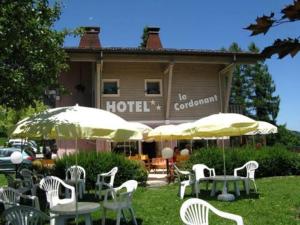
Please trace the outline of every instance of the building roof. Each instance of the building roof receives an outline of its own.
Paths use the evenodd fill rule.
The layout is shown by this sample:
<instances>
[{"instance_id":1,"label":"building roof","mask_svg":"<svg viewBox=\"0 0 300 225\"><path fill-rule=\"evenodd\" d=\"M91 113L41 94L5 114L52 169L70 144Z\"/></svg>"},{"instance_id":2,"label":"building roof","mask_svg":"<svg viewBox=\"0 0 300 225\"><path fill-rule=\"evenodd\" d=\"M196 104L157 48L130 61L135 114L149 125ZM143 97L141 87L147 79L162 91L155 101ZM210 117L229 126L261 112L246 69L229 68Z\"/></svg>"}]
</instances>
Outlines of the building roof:
<instances>
[{"instance_id":1,"label":"building roof","mask_svg":"<svg viewBox=\"0 0 300 225\"><path fill-rule=\"evenodd\" d=\"M253 56L255 57L262 58L261 54L257 53L247 52L234 52L219 50L213 50L191 49L177 49L171 48L153 49L149 49L138 47L140 48L128 47L114 47L92 48L87 48L69 47L65 47L66 52L71 53L81 53L79 52L86 53L98 53L102 52L106 53L133 54L143 54L160 55L164 54L171 55L218 55L222 56L237 55Z\"/></svg>"}]
</instances>

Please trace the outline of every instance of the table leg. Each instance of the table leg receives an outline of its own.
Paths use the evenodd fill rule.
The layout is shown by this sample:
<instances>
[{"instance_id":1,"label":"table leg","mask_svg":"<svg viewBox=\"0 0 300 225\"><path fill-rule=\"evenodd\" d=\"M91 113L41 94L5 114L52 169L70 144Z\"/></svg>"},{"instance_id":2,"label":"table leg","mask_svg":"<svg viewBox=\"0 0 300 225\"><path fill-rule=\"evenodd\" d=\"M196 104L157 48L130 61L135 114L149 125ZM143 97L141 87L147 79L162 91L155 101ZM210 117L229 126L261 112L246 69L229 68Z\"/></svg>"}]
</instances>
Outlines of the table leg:
<instances>
[{"instance_id":1,"label":"table leg","mask_svg":"<svg viewBox=\"0 0 300 225\"><path fill-rule=\"evenodd\" d=\"M212 186L212 188L210 196L215 196L216 188L216 182L214 179Z\"/></svg>"},{"instance_id":2,"label":"table leg","mask_svg":"<svg viewBox=\"0 0 300 225\"><path fill-rule=\"evenodd\" d=\"M250 189L250 184L249 179L246 178L244 181L245 183L246 194L249 195Z\"/></svg>"},{"instance_id":3,"label":"table leg","mask_svg":"<svg viewBox=\"0 0 300 225\"><path fill-rule=\"evenodd\" d=\"M85 221L85 225L92 225L92 219L90 214L86 214L84 215Z\"/></svg>"},{"instance_id":4,"label":"table leg","mask_svg":"<svg viewBox=\"0 0 300 225\"><path fill-rule=\"evenodd\" d=\"M240 193L238 181L234 181L234 185L236 196L240 196Z\"/></svg>"}]
</instances>

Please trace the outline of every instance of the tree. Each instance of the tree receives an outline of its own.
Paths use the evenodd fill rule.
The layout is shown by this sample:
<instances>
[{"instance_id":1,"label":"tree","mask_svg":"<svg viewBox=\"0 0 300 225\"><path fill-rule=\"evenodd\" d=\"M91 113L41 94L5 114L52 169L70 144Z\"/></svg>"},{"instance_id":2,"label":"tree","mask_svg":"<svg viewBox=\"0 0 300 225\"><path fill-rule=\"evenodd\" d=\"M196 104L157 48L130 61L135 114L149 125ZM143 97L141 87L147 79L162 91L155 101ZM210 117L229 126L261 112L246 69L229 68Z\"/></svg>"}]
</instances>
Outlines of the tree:
<instances>
[{"instance_id":1,"label":"tree","mask_svg":"<svg viewBox=\"0 0 300 225\"><path fill-rule=\"evenodd\" d=\"M236 65L234 72L233 70L232 84L231 93L229 101L230 106L237 106L241 109L243 114L248 115L247 104L247 99L249 95L249 91L247 79L244 72L245 66L243 65ZM229 48L229 51L238 52L242 52L242 50L238 45L237 43L233 43Z\"/></svg>"},{"instance_id":2,"label":"tree","mask_svg":"<svg viewBox=\"0 0 300 225\"><path fill-rule=\"evenodd\" d=\"M278 115L279 109L280 99L278 95L275 96L274 93L276 89L275 85L270 73L268 72L268 68L264 61L260 61L253 65L249 65L245 66L245 76L247 76L249 80L249 90L248 90L250 94L248 98L249 99L248 104L248 109L253 118L264 121L269 122L276 124L276 119ZM254 52L259 52L259 50L253 42L249 47L249 51Z\"/></svg>"},{"instance_id":3,"label":"tree","mask_svg":"<svg viewBox=\"0 0 300 225\"><path fill-rule=\"evenodd\" d=\"M47 106L42 103L44 102L36 101L35 103L35 107L28 106L28 107L22 109L17 111L13 109L0 106L0 135L1 137L5 136L6 137L13 126L20 120L33 115L37 113L41 112L47 109Z\"/></svg>"},{"instance_id":4,"label":"tree","mask_svg":"<svg viewBox=\"0 0 300 225\"><path fill-rule=\"evenodd\" d=\"M148 31L148 26L145 26L143 30L143 33L141 37L142 40L139 47L145 48L147 43L148 35L147 29Z\"/></svg>"},{"instance_id":5,"label":"tree","mask_svg":"<svg viewBox=\"0 0 300 225\"><path fill-rule=\"evenodd\" d=\"M59 89L58 76L63 70L67 68L66 59L66 54L62 48L65 36L67 35L67 31L59 31L53 30L53 24L59 18L61 11L61 5L56 2L51 5L47 0L0 0L0 100L0 105L20 109L35 104L35 100L41 100L46 89Z\"/></svg>"},{"instance_id":6,"label":"tree","mask_svg":"<svg viewBox=\"0 0 300 225\"><path fill-rule=\"evenodd\" d=\"M247 27L245 29L252 31L251 36L261 34L266 34L270 28L278 26L285 23L294 22L300 20L300 0L294 0L293 3L285 7L281 11L281 17L275 19L275 13L270 13L270 16L263 15L263 16L257 18L255 24L251 24ZM272 45L267 47L262 51L262 55L268 58L275 54L278 54L280 59L290 54L293 58L300 50L299 37L295 38L291 38L289 37L285 39L277 39Z\"/></svg>"}]
</instances>

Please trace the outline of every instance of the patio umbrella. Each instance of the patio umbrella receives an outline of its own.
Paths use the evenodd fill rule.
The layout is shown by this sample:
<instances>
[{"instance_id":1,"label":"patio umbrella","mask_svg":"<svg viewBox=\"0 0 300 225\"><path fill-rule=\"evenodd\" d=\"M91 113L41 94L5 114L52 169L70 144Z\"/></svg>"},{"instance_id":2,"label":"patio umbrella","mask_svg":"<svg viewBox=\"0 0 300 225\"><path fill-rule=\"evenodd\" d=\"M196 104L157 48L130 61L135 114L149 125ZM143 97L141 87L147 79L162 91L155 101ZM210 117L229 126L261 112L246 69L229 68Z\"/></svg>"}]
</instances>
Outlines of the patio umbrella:
<instances>
[{"instance_id":1,"label":"patio umbrella","mask_svg":"<svg viewBox=\"0 0 300 225\"><path fill-rule=\"evenodd\" d=\"M257 129L254 130L245 134L246 135L254 135L259 134L264 135L277 133L278 131L277 127L274 125L270 123L263 121L256 121L258 122L258 126Z\"/></svg>"},{"instance_id":2,"label":"patio umbrella","mask_svg":"<svg viewBox=\"0 0 300 225\"><path fill-rule=\"evenodd\" d=\"M263 121L258 121L258 128L255 130L247 133L244 135L251 136L252 136L253 144L253 145L255 144L255 140L254 136L256 135L260 135L263 136L263 141L265 146L266 144L266 135L271 134L277 133L278 132L278 128L274 125L270 123Z\"/></svg>"},{"instance_id":3,"label":"patio umbrella","mask_svg":"<svg viewBox=\"0 0 300 225\"><path fill-rule=\"evenodd\" d=\"M50 109L31 117L24 119L17 124L13 130L10 136L24 138L61 139L68 140L72 139L75 140L75 148L77 151L77 139L95 139L103 137L115 138L117 135L130 138L136 131L136 129L132 129L124 119L114 114L104 110L93 108L83 107L76 105L75 106ZM77 153L75 158L77 166ZM78 206L76 200L76 211ZM77 181L75 181L76 185Z\"/></svg>"},{"instance_id":4,"label":"patio umbrella","mask_svg":"<svg viewBox=\"0 0 300 225\"><path fill-rule=\"evenodd\" d=\"M240 114L230 113L218 113L220 114L215 114L205 117L194 122L191 127L186 130L186 132L190 132L196 137L214 137L235 136L239 136L254 130L258 128L258 123L254 120L245 116ZM225 181L222 194L218 196L218 199L227 201L229 200L233 200L234 196L227 193L226 183ZM224 176L226 176L225 151L224 150L224 138L222 138L223 147L223 164Z\"/></svg>"},{"instance_id":5,"label":"patio umbrella","mask_svg":"<svg viewBox=\"0 0 300 225\"><path fill-rule=\"evenodd\" d=\"M116 136L130 137L138 131L129 125L128 127L128 122L116 115L107 111L99 109L79 106L77 104L76 106L55 108L47 110L41 113L31 117L29 117L19 122L14 128L11 133L11 137L29 138L38 139L63 139L67 140L74 139L95 139L103 137L113 138Z\"/></svg>"},{"instance_id":6,"label":"patio umbrella","mask_svg":"<svg viewBox=\"0 0 300 225\"><path fill-rule=\"evenodd\" d=\"M188 123L183 123L185 124L175 125L162 125L155 128L147 134L147 139L151 139L159 141L160 140L177 140L188 139L192 139L192 137L190 133L186 130L192 125Z\"/></svg>"}]
</instances>

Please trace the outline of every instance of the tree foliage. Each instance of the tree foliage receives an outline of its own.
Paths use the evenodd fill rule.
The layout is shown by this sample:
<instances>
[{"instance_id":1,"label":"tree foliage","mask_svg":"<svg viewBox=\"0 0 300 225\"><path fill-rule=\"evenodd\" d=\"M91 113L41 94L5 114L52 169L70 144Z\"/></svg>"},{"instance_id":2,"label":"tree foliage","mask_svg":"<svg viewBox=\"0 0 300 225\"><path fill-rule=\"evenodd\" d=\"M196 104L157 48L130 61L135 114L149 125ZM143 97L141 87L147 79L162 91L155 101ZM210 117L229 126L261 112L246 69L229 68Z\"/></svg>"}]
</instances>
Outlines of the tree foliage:
<instances>
[{"instance_id":1,"label":"tree foliage","mask_svg":"<svg viewBox=\"0 0 300 225\"><path fill-rule=\"evenodd\" d=\"M249 94L249 89L247 79L244 72L245 68L245 65L236 65L235 69L233 72L232 82L231 93L230 97L229 104L233 106L237 106L242 110L241 114L242 112L245 116L249 114L247 108L247 101ZM229 48L229 51L236 52L242 52L242 50L238 45L237 43L233 43Z\"/></svg>"},{"instance_id":2,"label":"tree foliage","mask_svg":"<svg viewBox=\"0 0 300 225\"><path fill-rule=\"evenodd\" d=\"M51 4L46 0L0 0L0 53L0 105L19 109L35 104L35 100L42 99L45 90L50 89L55 89L59 87L57 78L61 71L67 68L66 60L66 55L62 47L67 31L59 31L53 30L53 24L59 18L61 10L61 5L56 2Z\"/></svg>"},{"instance_id":3,"label":"tree foliage","mask_svg":"<svg viewBox=\"0 0 300 225\"><path fill-rule=\"evenodd\" d=\"M148 27L149 26L145 26L143 30L143 33L141 37L141 42L139 47L145 48L147 43L148 35L148 31L147 33Z\"/></svg>"},{"instance_id":4,"label":"tree foliage","mask_svg":"<svg viewBox=\"0 0 300 225\"><path fill-rule=\"evenodd\" d=\"M276 90L276 87L273 80L271 75L268 71L268 68L264 61L260 61L253 65L238 65L233 73L232 87L230 99L230 104L238 105L243 109L242 113L255 119L273 123L276 124L276 119L279 112L279 108L280 100L279 96L274 94ZM233 51L243 51L236 43L233 43L228 50ZM249 45L248 50L255 53L259 52L259 49L253 43Z\"/></svg>"},{"instance_id":5,"label":"tree foliage","mask_svg":"<svg viewBox=\"0 0 300 225\"><path fill-rule=\"evenodd\" d=\"M300 0L294 0L293 3L285 7L281 11L281 17L275 19L275 13L271 12L269 16L264 15L257 18L255 23L251 24L247 27L245 29L252 31L251 36L261 34L265 34L273 27L286 23L298 21L300 20ZM276 39L272 45L265 48L262 52L263 55L268 58L275 54L278 54L280 59L290 54L293 58L300 50L299 36L298 38L292 38L289 37L285 39Z\"/></svg>"},{"instance_id":6,"label":"tree foliage","mask_svg":"<svg viewBox=\"0 0 300 225\"><path fill-rule=\"evenodd\" d=\"M27 117L31 116L35 114L43 111L47 109L47 106L42 103L43 102L37 101L34 103L35 107L29 106L20 110L16 110L2 106L0 106L0 136L7 136L12 127L19 121Z\"/></svg>"}]
</instances>

